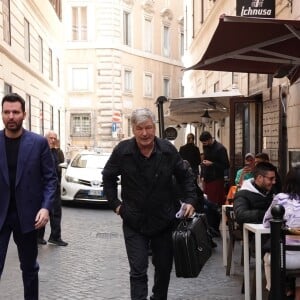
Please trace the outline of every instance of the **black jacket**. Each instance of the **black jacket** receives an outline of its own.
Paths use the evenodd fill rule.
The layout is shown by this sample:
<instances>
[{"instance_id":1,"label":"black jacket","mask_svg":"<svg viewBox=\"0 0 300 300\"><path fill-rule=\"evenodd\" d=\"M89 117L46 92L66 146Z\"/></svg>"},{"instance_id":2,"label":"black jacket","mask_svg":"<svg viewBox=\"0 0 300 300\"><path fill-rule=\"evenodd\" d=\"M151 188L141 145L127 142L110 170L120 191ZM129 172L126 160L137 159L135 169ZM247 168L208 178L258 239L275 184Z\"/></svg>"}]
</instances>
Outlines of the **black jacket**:
<instances>
[{"instance_id":1,"label":"black jacket","mask_svg":"<svg viewBox=\"0 0 300 300\"><path fill-rule=\"evenodd\" d=\"M263 222L263 218L273 199L273 193L264 194L261 192L253 185L254 179L244 180L242 187L235 195L233 205L236 218L237 222L241 225L245 223L254 223L258 224Z\"/></svg>"},{"instance_id":2,"label":"black jacket","mask_svg":"<svg viewBox=\"0 0 300 300\"><path fill-rule=\"evenodd\" d=\"M198 147L193 143L188 143L183 146L180 147L179 152L182 158L190 163L190 165L194 173L197 175L199 174L199 166L201 162L200 156L200 152Z\"/></svg>"},{"instance_id":3,"label":"black jacket","mask_svg":"<svg viewBox=\"0 0 300 300\"><path fill-rule=\"evenodd\" d=\"M201 166L201 177L203 177L204 181L209 182L219 179L223 179L224 177L224 171L229 168L229 163L228 154L226 148L220 143L216 141L214 141L212 145L208 146L203 146L204 155L204 159L207 160L211 161L214 163L210 166Z\"/></svg>"},{"instance_id":4,"label":"black jacket","mask_svg":"<svg viewBox=\"0 0 300 300\"><path fill-rule=\"evenodd\" d=\"M104 191L111 206L114 210L121 204L120 214L126 224L146 235L153 235L173 225L175 214L175 200L173 184L174 184L173 176L175 176L177 182L181 184L185 197L181 200L196 206L197 200L194 179L190 172L184 166L183 161L177 150L169 141L155 138L155 152L150 158L155 167L155 171L151 180L146 180L144 174L145 170L141 169L139 158L140 153L137 146L134 137L132 139L121 141L114 149L102 173L103 175ZM118 176L121 176L121 195L122 201L117 198L117 186Z\"/></svg>"}]
</instances>

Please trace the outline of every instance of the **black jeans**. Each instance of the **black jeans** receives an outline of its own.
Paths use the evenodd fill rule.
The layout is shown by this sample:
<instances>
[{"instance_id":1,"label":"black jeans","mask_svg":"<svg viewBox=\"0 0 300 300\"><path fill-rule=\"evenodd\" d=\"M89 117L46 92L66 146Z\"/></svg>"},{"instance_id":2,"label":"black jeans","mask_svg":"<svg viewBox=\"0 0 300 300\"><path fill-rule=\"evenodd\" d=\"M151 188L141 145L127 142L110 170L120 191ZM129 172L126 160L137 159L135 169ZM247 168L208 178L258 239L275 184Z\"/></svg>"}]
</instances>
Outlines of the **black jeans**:
<instances>
[{"instance_id":1,"label":"black jeans","mask_svg":"<svg viewBox=\"0 0 300 300\"><path fill-rule=\"evenodd\" d=\"M39 266L37 262L38 251L37 240L37 232L36 230L26 233L22 233L21 230L17 213L16 211L12 212L9 212L2 228L0 232L0 278L3 271L6 255L10 238L11 233L13 233L13 238L16 245L17 245L18 253L22 275L24 290L24 300L38 300L39 296L39 283L38 278Z\"/></svg>"},{"instance_id":2,"label":"black jeans","mask_svg":"<svg viewBox=\"0 0 300 300\"><path fill-rule=\"evenodd\" d=\"M168 289L170 278L170 273L172 269L173 259L172 230L168 229L159 234L152 237L145 236L129 227L125 224L123 224L123 229L127 254L130 267L130 278L131 300L146 300L148 295L148 278L147 273L149 256L148 256L149 242L152 252L152 262L155 271L154 276L154 282L151 299L156 300L167 300Z\"/></svg>"}]
</instances>

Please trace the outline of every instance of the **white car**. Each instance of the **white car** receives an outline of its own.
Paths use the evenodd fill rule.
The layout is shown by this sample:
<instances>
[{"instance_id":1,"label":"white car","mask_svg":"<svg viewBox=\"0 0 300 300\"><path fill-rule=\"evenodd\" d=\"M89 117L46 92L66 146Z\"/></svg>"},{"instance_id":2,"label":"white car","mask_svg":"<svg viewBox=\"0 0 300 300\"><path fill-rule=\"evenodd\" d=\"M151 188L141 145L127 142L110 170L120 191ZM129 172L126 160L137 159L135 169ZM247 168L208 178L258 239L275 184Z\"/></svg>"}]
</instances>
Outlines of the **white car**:
<instances>
[{"instance_id":1,"label":"white car","mask_svg":"<svg viewBox=\"0 0 300 300\"><path fill-rule=\"evenodd\" d=\"M83 151L74 157L69 164L65 163L59 165L66 170L62 173L61 186L61 199L66 202L69 201L87 203L87 202L94 203L108 203L103 191L102 171L111 154L107 153L99 153L87 151ZM120 198L120 184L118 184L118 195Z\"/></svg>"}]
</instances>

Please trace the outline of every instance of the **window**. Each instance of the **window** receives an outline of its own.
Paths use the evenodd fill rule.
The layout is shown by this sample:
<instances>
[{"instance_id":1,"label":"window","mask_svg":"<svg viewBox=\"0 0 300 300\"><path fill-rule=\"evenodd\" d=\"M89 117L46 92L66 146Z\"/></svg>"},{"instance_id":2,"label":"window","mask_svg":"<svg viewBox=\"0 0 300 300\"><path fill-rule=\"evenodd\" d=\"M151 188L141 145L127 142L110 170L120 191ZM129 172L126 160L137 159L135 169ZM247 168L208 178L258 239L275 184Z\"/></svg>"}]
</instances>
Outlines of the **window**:
<instances>
[{"instance_id":1,"label":"window","mask_svg":"<svg viewBox=\"0 0 300 300\"><path fill-rule=\"evenodd\" d=\"M124 91L127 92L132 92L132 71L127 69L124 72Z\"/></svg>"},{"instance_id":2,"label":"window","mask_svg":"<svg viewBox=\"0 0 300 300\"><path fill-rule=\"evenodd\" d=\"M81 7L72 7L72 40L75 41L87 41L87 7L83 6Z\"/></svg>"},{"instance_id":3,"label":"window","mask_svg":"<svg viewBox=\"0 0 300 300\"><path fill-rule=\"evenodd\" d=\"M50 105L50 130L53 130L54 128L54 110L52 105Z\"/></svg>"},{"instance_id":4,"label":"window","mask_svg":"<svg viewBox=\"0 0 300 300\"><path fill-rule=\"evenodd\" d=\"M91 136L91 118L90 114L71 114L71 135L75 137L84 137Z\"/></svg>"},{"instance_id":5,"label":"window","mask_svg":"<svg viewBox=\"0 0 300 300\"><path fill-rule=\"evenodd\" d=\"M57 114L58 118L58 135L60 138L61 134L61 112L62 111L58 110L58 116Z\"/></svg>"},{"instance_id":6,"label":"window","mask_svg":"<svg viewBox=\"0 0 300 300\"><path fill-rule=\"evenodd\" d=\"M220 90L220 86L219 81L216 81L214 84L214 92L219 92Z\"/></svg>"},{"instance_id":7,"label":"window","mask_svg":"<svg viewBox=\"0 0 300 300\"><path fill-rule=\"evenodd\" d=\"M12 86L10 84L4 83L4 95L6 95L10 93L12 93Z\"/></svg>"},{"instance_id":8,"label":"window","mask_svg":"<svg viewBox=\"0 0 300 300\"><path fill-rule=\"evenodd\" d=\"M25 109L26 113L26 120L25 118L26 128L29 130L31 130L31 96L27 94L26 95Z\"/></svg>"},{"instance_id":9,"label":"window","mask_svg":"<svg viewBox=\"0 0 300 300\"><path fill-rule=\"evenodd\" d=\"M170 82L169 78L164 78L163 81L163 87L164 89L163 94L165 97L169 97L170 91Z\"/></svg>"},{"instance_id":10,"label":"window","mask_svg":"<svg viewBox=\"0 0 300 300\"><path fill-rule=\"evenodd\" d=\"M60 62L58 57L56 61L57 69L57 84L59 88L60 85Z\"/></svg>"},{"instance_id":11,"label":"window","mask_svg":"<svg viewBox=\"0 0 300 300\"><path fill-rule=\"evenodd\" d=\"M10 10L10 0L2 0L3 19L3 37L4 41L10 45L11 45L11 29Z\"/></svg>"},{"instance_id":12,"label":"window","mask_svg":"<svg viewBox=\"0 0 300 300\"><path fill-rule=\"evenodd\" d=\"M130 14L131 13L123 11L123 41L124 45L131 46L131 23Z\"/></svg>"},{"instance_id":13,"label":"window","mask_svg":"<svg viewBox=\"0 0 300 300\"><path fill-rule=\"evenodd\" d=\"M163 54L165 57L169 57L170 55L170 28L166 26L164 26L163 33Z\"/></svg>"},{"instance_id":14,"label":"window","mask_svg":"<svg viewBox=\"0 0 300 300\"><path fill-rule=\"evenodd\" d=\"M39 70L42 74L44 70L43 69L43 40L39 35L38 39L39 45Z\"/></svg>"},{"instance_id":15,"label":"window","mask_svg":"<svg viewBox=\"0 0 300 300\"><path fill-rule=\"evenodd\" d=\"M145 83L144 89L144 93L146 97L152 97L152 75L150 74L145 74L145 80L144 85Z\"/></svg>"},{"instance_id":16,"label":"window","mask_svg":"<svg viewBox=\"0 0 300 300\"><path fill-rule=\"evenodd\" d=\"M25 58L29 63L30 61L30 29L28 20L24 19L24 46Z\"/></svg>"},{"instance_id":17,"label":"window","mask_svg":"<svg viewBox=\"0 0 300 300\"><path fill-rule=\"evenodd\" d=\"M152 52L152 23L150 19L145 19L144 25L144 29L145 33L144 36L144 50L147 52Z\"/></svg>"},{"instance_id":18,"label":"window","mask_svg":"<svg viewBox=\"0 0 300 300\"><path fill-rule=\"evenodd\" d=\"M239 78L239 73L233 72L232 75L232 85L236 87L237 87Z\"/></svg>"},{"instance_id":19,"label":"window","mask_svg":"<svg viewBox=\"0 0 300 300\"><path fill-rule=\"evenodd\" d=\"M49 78L52 82L53 78L53 60L52 55L52 51L49 47Z\"/></svg>"},{"instance_id":20,"label":"window","mask_svg":"<svg viewBox=\"0 0 300 300\"><path fill-rule=\"evenodd\" d=\"M184 56L184 33L181 32L180 35L180 52L181 56Z\"/></svg>"},{"instance_id":21,"label":"window","mask_svg":"<svg viewBox=\"0 0 300 300\"><path fill-rule=\"evenodd\" d=\"M29 130L31 130L31 96L27 94L26 95L25 107L26 117L25 122L26 124L26 128Z\"/></svg>"},{"instance_id":22,"label":"window","mask_svg":"<svg viewBox=\"0 0 300 300\"><path fill-rule=\"evenodd\" d=\"M44 135L44 103L41 101L39 101L39 124L40 134L43 135Z\"/></svg>"},{"instance_id":23,"label":"window","mask_svg":"<svg viewBox=\"0 0 300 300\"><path fill-rule=\"evenodd\" d=\"M77 68L73 68L72 71L72 90L75 91L88 91L89 87L89 69L86 67L79 67Z\"/></svg>"},{"instance_id":24,"label":"window","mask_svg":"<svg viewBox=\"0 0 300 300\"><path fill-rule=\"evenodd\" d=\"M184 97L184 86L181 81L180 88L180 96L183 97Z\"/></svg>"}]
</instances>

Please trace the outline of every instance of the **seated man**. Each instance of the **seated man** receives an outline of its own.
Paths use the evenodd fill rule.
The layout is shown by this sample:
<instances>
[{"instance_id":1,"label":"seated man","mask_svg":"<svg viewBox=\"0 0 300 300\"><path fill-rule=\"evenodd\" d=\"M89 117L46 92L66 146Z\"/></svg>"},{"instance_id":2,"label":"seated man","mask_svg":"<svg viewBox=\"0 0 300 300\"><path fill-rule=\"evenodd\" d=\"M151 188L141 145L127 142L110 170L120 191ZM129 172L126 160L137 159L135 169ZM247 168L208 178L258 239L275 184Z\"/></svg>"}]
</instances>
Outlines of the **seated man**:
<instances>
[{"instance_id":1,"label":"seated man","mask_svg":"<svg viewBox=\"0 0 300 300\"><path fill-rule=\"evenodd\" d=\"M272 188L274 183L276 182L276 167L268 162L261 162L256 165L253 170L253 178L244 181L239 191L235 195L233 206L237 222L242 227L244 223L262 223L264 215L271 203L273 198Z\"/></svg>"},{"instance_id":2,"label":"seated man","mask_svg":"<svg viewBox=\"0 0 300 300\"><path fill-rule=\"evenodd\" d=\"M275 172L276 174L276 181L273 185L273 186L272 190L274 194L277 194L281 192L282 190L282 182L279 174L277 170L277 168ZM255 154L255 164L257 164L261 162L270 162L269 155L266 153L262 152Z\"/></svg>"}]
</instances>

